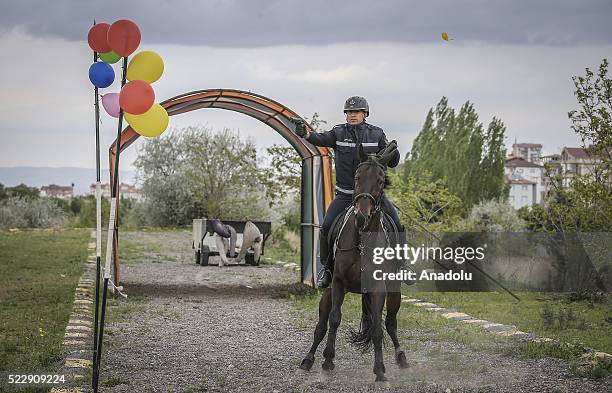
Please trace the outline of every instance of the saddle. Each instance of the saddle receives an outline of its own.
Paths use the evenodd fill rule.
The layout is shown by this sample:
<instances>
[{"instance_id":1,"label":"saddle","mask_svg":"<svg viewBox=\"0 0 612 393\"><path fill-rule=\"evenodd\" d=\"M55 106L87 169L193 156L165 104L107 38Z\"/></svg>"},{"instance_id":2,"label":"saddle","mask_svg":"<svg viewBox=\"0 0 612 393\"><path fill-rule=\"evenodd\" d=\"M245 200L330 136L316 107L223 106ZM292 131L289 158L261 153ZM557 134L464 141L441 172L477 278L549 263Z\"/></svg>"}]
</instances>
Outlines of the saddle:
<instances>
[{"instance_id":1,"label":"saddle","mask_svg":"<svg viewBox=\"0 0 612 393\"><path fill-rule=\"evenodd\" d=\"M350 205L340 214L333 221L329 232L327 236L327 240L331 250L328 259L333 263L327 266L333 266L337 249L338 240L342 231L343 231L349 217L352 213L353 206ZM383 210L382 212L383 216L383 225L384 231L388 234L389 246L396 244L399 240L399 229L389 214Z\"/></svg>"}]
</instances>

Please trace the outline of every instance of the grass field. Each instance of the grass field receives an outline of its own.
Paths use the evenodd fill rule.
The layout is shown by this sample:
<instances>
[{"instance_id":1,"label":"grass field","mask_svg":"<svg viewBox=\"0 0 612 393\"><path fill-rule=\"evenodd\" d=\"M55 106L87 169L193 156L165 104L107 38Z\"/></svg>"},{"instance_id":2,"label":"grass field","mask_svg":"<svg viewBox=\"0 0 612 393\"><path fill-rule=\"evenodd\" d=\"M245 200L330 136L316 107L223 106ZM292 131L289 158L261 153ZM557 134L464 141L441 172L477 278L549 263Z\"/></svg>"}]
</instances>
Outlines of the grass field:
<instances>
[{"instance_id":1,"label":"grass field","mask_svg":"<svg viewBox=\"0 0 612 393\"><path fill-rule=\"evenodd\" d=\"M265 247L265 257L271 258L272 262L278 261L300 263L300 237L296 232L288 231L275 231L267 241Z\"/></svg>"},{"instance_id":2,"label":"grass field","mask_svg":"<svg viewBox=\"0 0 612 393\"><path fill-rule=\"evenodd\" d=\"M72 229L70 230L39 230L10 232L0 231L0 373L29 372L38 374L57 371L61 365L63 335L72 307L75 288L84 269L88 251L87 244L90 240L90 229Z\"/></svg>"},{"instance_id":3,"label":"grass field","mask_svg":"<svg viewBox=\"0 0 612 393\"><path fill-rule=\"evenodd\" d=\"M612 302L609 298L596 302L591 302L587 300L569 301L568 295L555 293L522 292L516 293L522 301L518 302L505 293L488 292L409 292L409 296L463 312L476 317L500 323L515 325L520 330L570 343L583 345L601 351L612 353ZM542 315L547 307L552 312L547 324ZM573 315L568 322L567 315Z\"/></svg>"}]
</instances>

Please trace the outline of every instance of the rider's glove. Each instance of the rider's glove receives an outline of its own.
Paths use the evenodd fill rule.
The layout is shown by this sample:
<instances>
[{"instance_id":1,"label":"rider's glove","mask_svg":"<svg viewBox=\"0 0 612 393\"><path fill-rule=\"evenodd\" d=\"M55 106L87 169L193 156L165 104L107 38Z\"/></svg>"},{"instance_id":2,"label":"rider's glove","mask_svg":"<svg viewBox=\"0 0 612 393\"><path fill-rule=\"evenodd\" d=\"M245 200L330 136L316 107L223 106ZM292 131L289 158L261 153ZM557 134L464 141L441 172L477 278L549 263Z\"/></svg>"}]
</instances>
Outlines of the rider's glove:
<instances>
[{"instance_id":1,"label":"rider's glove","mask_svg":"<svg viewBox=\"0 0 612 393\"><path fill-rule=\"evenodd\" d=\"M295 125L295 131L297 135L303 138L307 135L307 129L306 124L303 119L297 118L292 119L292 121Z\"/></svg>"}]
</instances>

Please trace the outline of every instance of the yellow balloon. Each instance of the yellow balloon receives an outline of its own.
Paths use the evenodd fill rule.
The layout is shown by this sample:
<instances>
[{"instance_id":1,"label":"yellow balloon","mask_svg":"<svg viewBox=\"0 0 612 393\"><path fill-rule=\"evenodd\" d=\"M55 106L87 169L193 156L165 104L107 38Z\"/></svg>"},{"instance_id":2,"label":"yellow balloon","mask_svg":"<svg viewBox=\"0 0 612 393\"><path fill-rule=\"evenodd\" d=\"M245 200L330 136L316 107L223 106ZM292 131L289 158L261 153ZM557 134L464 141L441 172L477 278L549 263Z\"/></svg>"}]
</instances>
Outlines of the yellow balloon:
<instances>
[{"instance_id":1,"label":"yellow balloon","mask_svg":"<svg viewBox=\"0 0 612 393\"><path fill-rule=\"evenodd\" d=\"M133 57L129 63L126 76L127 80L131 81L134 80L142 80L150 84L158 80L164 72L164 64L162 59L156 52L150 51L142 51Z\"/></svg>"},{"instance_id":2,"label":"yellow balloon","mask_svg":"<svg viewBox=\"0 0 612 393\"><path fill-rule=\"evenodd\" d=\"M165 108L158 104L154 104L147 112L139 115L135 115L127 113L124 113L125 118L131 127L140 135L148 137L155 137L161 135L167 128L169 121L169 117Z\"/></svg>"}]
</instances>

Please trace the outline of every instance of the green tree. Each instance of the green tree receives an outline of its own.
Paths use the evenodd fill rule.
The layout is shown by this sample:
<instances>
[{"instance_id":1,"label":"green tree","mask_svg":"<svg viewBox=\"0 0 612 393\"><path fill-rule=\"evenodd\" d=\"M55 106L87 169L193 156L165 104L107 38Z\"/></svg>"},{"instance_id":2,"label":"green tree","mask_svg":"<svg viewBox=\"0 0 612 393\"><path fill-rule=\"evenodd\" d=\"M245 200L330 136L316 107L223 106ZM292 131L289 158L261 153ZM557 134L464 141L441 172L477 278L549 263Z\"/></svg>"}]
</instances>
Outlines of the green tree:
<instances>
[{"instance_id":1,"label":"green tree","mask_svg":"<svg viewBox=\"0 0 612 393\"><path fill-rule=\"evenodd\" d=\"M168 133L164 137L147 140L141 149L135 163L146 200L146 211L141 213L147 218L149 225L188 225L194 217L203 217L229 219L260 219L266 216L265 193L258 181L260 177L260 169L257 164L256 148L252 140L242 140L238 134L226 129L216 133L202 127L188 127L181 130L175 130Z\"/></svg>"},{"instance_id":2,"label":"green tree","mask_svg":"<svg viewBox=\"0 0 612 393\"><path fill-rule=\"evenodd\" d=\"M492 200L499 199L506 200L509 193L510 185L505 183L503 179L504 167L506 156L506 151L504 141L506 128L501 120L494 117L485 133L483 146L484 146L483 156L480 167L483 178L481 184L483 188L481 192L483 200Z\"/></svg>"},{"instance_id":3,"label":"green tree","mask_svg":"<svg viewBox=\"0 0 612 393\"><path fill-rule=\"evenodd\" d=\"M593 177L595 182L608 190L612 192L612 87L612 80L607 76L608 66L608 59L603 59L596 78L590 69L586 68L586 76L576 76L572 78L576 89L574 94L581 108L569 112L568 116L572 124L571 128L581 137L583 147L588 148L590 154L599 160L594 169Z\"/></svg>"},{"instance_id":4,"label":"green tree","mask_svg":"<svg viewBox=\"0 0 612 393\"><path fill-rule=\"evenodd\" d=\"M450 192L460 197L467 209L480 201L507 197L507 188L503 182L503 169L506 151L504 145L505 127L500 119L494 118L485 131L472 103L466 102L457 113L448 104L447 98L443 97L437 105L428 112L422 128L413 145L411 152L407 157L402 176L404 181L422 176L426 172L430 173L433 180L441 180Z\"/></svg>"},{"instance_id":5,"label":"green tree","mask_svg":"<svg viewBox=\"0 0 612 393\"><path fill-rule=\"evenodd\" d=\"M260 168L257 163L256 147L252 139L242 140L238 134L227 129L213 135L210 131L193 131L185 133L190 140L185 171L185 176L188 188L197 201L201 201L203 213L208 217L220 217L242 219L261 217L265 214L264 204L260 203L265 192L259 183Z\"/></svg>"},{"instance_id":6,"label":"green tree","mask_svg":"<svg viewBox=\"0 0 612 393\"><path fill-rule=\"evenodd\" d=\"M607 232L612 231L612 194L608 191L606 186L595 181L593 176L586 175L574 176L569 187L564 187L562 175L552 175L547 171L551 184L551 189L546 197L544 207L536 206L522 209L519 214L528 224L528 228L535 231L568 232Z\"/></svg>"},{"instance_id":7,"label":"green tree","mask_svg":"<svg viewBox=\"0 0 612 393\"><path fill-rule=\"evenodd\" d=\"M298 196L301 184L301 169L302 161L299 155L292 146L286 146L274 145L266 149L268 161L268 165L261 173L260 182L265 186L266 192L266 196L271 206L280 204L288 197ZM313 130L317 131L327 124L327 121L321 119L316 111L310 119L309 123Z\"/></svg>"},{"instance_id":8,"label":"green tree","mask_svg":"<svg viewBox=\"0 0 612 393\"><path fill-rule=\"evenodd\" d=\"M75 197L77 198L73 198L70 202L70 210L73 214L78 215L80 212L83 198L81 197Z\"/></svg>"},{"instance_id":9,"label":"green tree","mask_svg":"<svg viewBox=\"0 0 612 393\"><path fill-rule=\"evenodd\" d=\"M268 167L261 171L260 182L265 185L266 192L266 196L271 206L283 201L290 195L295 195L299 193L301 182L301 161L300 157L293 147L287 146L274 145L266 149L269 162Z\"/></svg>"},{"instance_id":10,"label":"green tree","mask_svg":"<svg viewBox=\"0 0 612 393\"><path fill-rule=\"evenodd\" d=\"M316 112L314 112L314 113L310 119L306 118L314 131L318 131L328 123L324 120L320 118L320 115Z\"/></svg>"},{"instance_id":11,"label":"green tree","mask_svg":"<svg viewBox=\"0 0 612 393\"><path fill-rule=\"evenodd\" d=\"M189 194L186 184L185 177L188 143L189 138L177 130L166 133L163 137L147 139L138 152L138 156L134 164L137 170L137 175L143 186L143 193L146 199L147 211L144 215L147 220L144 224L154 226L187 225L187 216L192 215L196 217L201 216L201 207Z\"/></svg>"},{"instance_id":12,"label":"green tree","mask_svg":"<svg viewBox=\"0 0 612 393\"><path fill-rule=\"evenodd\" d=\"M436 232L460 230L461 216L464 212L463 203L459 197L451 193L441 179L433 180L432 175L427 172L423 172L423 176L411 178L407 180L401 178L399 174L394 171L388 171L391 186L385 192L389 198L399 209L403 224L410 230L420 231L424 228L430 231Z\"/></svg>"},{"instance_id":13,"label":"green tree","mask_svg":"<svg viewBox=\"0 0 612 393\"><path fill-rule=\"evenodd\" d=\"M30 187L22 183L18 185L13 187L6 187L6 191L9 196L27 199L35 199L39 197L40 191L37 187Z\"/></svg>"},{"instance_id":14,"label":"green tree","mask_svg":"<svg viewBox=\"0 0 612 393\"><path fill-rule=\"evenodd\" d=\"M570 188L568 192L569 198L573 203L574 226L584 231L612 231L612 81L608 76L608 59L603 59L599 67L597 76L587 67L585 77L579 76L572 77L576 89L574 94L578 102L579 109L570 111L568 116L572 124L572 129L581 137L582 145L595 160L591 174L574 177Z\"/></svg>"},{"instance_id":15,"label":"green tree","mask_svg":"<svg viewBox=\"0 0 612 393\"><path fill-rule=\"evenodd\" d=\"M521 210L520 214L528 223L530 229L538 231L569 232L612 232L612 80L607 76L608 66L608 59L603 59L596 75L587 67L585 76L576 76L572 78L575 86L575 95L579 108L569 112L568 117L571 122L571 128L581 137L582 145L594 160L591 174L573 175L569 188L563 185L563 174L553 174L550 167L546 167L546 177L550 179L551 188L545 200L545 208L536 207Z\"/></svg>"},{"instance_id":16,"label":"green tree","mask_svg":"<svg viewBox=\"0 0 612 393\"><path fill-rule=\"evenodd\" d=\"M89 195L81 199L79 212L75 224L76 227L95 228L96 226L96 203L95 196ZM101 198L101 214L102 228L108 228L108 223L110 208L109 200L105 198ZM120 200L120 223L123 222L122 218L126 213Z\"/></svg>"}]
</instances>

